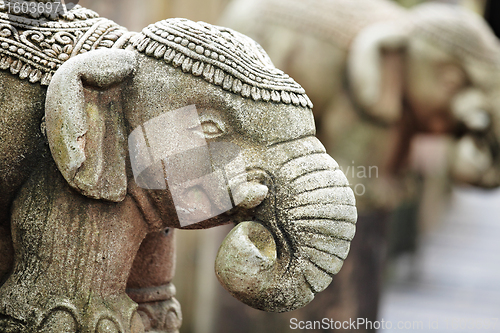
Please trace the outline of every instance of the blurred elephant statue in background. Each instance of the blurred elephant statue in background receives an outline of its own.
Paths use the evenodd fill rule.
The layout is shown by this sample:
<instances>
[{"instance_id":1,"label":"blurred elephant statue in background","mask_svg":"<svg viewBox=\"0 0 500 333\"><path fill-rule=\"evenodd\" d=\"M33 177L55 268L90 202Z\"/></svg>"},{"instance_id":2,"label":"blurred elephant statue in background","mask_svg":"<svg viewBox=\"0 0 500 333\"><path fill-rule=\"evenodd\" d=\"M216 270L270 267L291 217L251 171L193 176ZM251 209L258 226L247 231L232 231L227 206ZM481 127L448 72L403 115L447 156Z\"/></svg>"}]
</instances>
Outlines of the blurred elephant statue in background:
<instances>
[{"instance_id":1,"label":"blurred elephant statue in background","mask_svg":"<svg viewBox=\"0 0 500 333\"><path fill-rule=\"evenodd\" d=\"M487 188L496 187L500 182L500 160L498 140L500 136L500 47L497 39L482 18L457 6L429 2L409 10L387 0L232 0L219 22L253 38L265 49L275 65L290 75L307 90L313 103L319 138L344 171L355 193L359 215L357 235L352 244L350 257L328 292L322 293L312 305L293 316L307 320L365 318L377 320L377 307L386 242L388 214L404 200L410 200L416 186L407 175L412 140L418 133L447 134L454 140L455 154L450 162L452 179Z\"/></svg>"},{"instance_id":2,"label":"blurred elephant statue in background","mask_svg":"<svg viewBox=\"0 0 500 333\"><path fill-rule=\"evenodd\" d=\"M140 33L132 33L80 6L48 15L37 13L11 15L2 1L0 17L0 100L2 112L0 150L1 220L0 259L0 332L176 332L180 325L180 311L171 282L175 261L171 228L206 228L231 222L237 224L221 245L216 262L216 275L224 287L239 300L260 310L281 312L303 307L330 283L346 257L354 234L357 215L354 196L342 171L315 136L312 105L303 88L274 66L260 46L249 38L232 30L182 19L169 19L149 26Z\"/></svg>"},{"instance_id":3,"label":"blurred elephant statue in background","mask_svg":"<svg viewBox=\"0 0 500 333\"><path fill-rule=\"evenodd\" d=\"M381 174L387 173L383 165L401 163L406 157L401 151L407 150L410 139L415 133L445 133L459 136L457 154L453 167L456 178L484 187L497 187L500 181L498 158L496 151L498 138L499 90L500 44L482 17L456 6L437 3L427 3L408 10L389 0L323 0L293 1L233 0L219 22L255 39L266 51L275 65L289 74L306 89L314 104L314 113L318 128L318 134L330 153L338 152L336 159L345 163L344 170L354 160L357 165L377 165ZM367 210L380 207L387 203L384 195L375 189L374 194L361 196L358 208ZM386 141L380 147L371 142L375 134L399 140L404 147L394 147ZM364 129L365 135L354 129L361 121L377 127ZM399 133L388 134L399 125ZM368 153L374 149L381 157ZM355 140L345 140L350 135Z\"/></svg>"}]
</instances>

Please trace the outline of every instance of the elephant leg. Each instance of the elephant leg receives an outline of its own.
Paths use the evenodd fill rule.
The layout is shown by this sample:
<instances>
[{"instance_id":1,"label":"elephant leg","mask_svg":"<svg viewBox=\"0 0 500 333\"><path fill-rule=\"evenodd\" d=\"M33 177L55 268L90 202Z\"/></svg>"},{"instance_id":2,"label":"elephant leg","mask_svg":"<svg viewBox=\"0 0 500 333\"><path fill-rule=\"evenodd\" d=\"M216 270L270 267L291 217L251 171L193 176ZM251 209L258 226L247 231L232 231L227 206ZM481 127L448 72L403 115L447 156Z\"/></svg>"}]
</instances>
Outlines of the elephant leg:
<instances>
[{"instance_id":1,"label":"elephant leg","mask_svg":"<svg viewBox=\"0 0 500 333\"><path fill-rule=\"evenodd\" d=\"M135 303L125 294L126 283L134 258L147 231L147 227L135 202L129 196L119 203L110 203L86 198L70 188L52 162L48 161L41 165L19 192L12 209L12 235L15 252L15 268L0 290L0 332L41 332L144 333L144 328Z\"/></svg>"},{"instance_id":2,"label":"elephant leg","mask_svg":"<svg viewBox=\"0 0 500 333\"><path fill-rule=\"evenodd\" d=\"M181 325L182 317L179 303L175 298L175 288L171 281L175 272L175 235L173 229L167 228L165 230L148 234L143 241L134 261L127 285L127 292L130 298L139 304L138 312L142 317L144 326L147 332L154 332L177 333Z\"/></svg>"}]
</instances>

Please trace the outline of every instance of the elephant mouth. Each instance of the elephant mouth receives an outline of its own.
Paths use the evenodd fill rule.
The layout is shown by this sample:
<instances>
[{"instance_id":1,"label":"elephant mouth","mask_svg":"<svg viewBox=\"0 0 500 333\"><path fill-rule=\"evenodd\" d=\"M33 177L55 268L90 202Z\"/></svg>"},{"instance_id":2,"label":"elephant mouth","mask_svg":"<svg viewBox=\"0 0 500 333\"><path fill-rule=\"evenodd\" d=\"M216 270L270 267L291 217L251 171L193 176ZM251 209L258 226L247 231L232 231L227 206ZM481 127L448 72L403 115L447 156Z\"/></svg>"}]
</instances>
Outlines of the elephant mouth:
<instances>
[{"instance_id":1,"label":"elephant mouth","mask_svg":"<svg viewBox=\"0 0 500 333\"><path fill-rule=\"evenodd\" d=\"M252 168L247 171L241 172L229 178L225 175L227 180L219 183L214 192L214 186L204 186L197 183L193 186L187 187L181 194L177 195L175 207L178 215L183 214L196 222L185 225L181 225L181 229L193 229L208 228L230 223L237 224L247 221L251 221L265 225L262 219L257 218L256 209L259 206L269 197L269 188L272 188L272 179L268 172L258 169ZM225 201L221 203L220 197L216 196L220 193L228 193Z\"/></svg>"}]
</instances>

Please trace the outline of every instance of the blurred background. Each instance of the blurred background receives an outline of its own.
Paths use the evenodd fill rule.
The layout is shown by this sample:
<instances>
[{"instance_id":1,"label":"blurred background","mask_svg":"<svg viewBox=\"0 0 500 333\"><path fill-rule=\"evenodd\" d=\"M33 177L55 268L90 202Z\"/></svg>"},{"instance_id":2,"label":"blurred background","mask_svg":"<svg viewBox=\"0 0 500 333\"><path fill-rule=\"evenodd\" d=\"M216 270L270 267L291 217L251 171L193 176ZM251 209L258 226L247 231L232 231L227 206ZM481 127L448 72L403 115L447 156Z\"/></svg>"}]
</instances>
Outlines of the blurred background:
<instances>
[{"instance_id":1,"label":"blurred background","mask_svg":"<svg viewBox=\"0 0 500 333\"><path fill-rule=\"evenodd\" d=\"M500 322L492 318L500 318L500 195L500 190L486 190L452 184L447 177L449 140L441 136L420 134L411 144L410 163L418 179L414 184L416 201L404 210L398 218L412 223L392 224L388 231L389 243L384 250L388 259L384 264L383 286L378 309L378 318L393 322L424 323L424 328L380 329L380 332L425 331L440 332L500 332ZM303 313L269 314L250 308L233 299L216 281L213 266L218 247L231 227L227 226L202 231L177 231L177 272L174 280L183 315L182 333L285 332L302 331L290 329L289 319L314 320ZM219 24L222 13L231 0L150 0L146 2L138 0L81 0L80 4L134 31L139 31L149 24L171 17L183 17L193 20ZM471 10L485 17L498 35L500 16L499 1L473 0L450 0L445 1ZM409 8L425 1L417 0L398 0L399 5ZM347 301L339 307L354 306ZM319 303L310 305L312 309L320 307ZM353 302L358 302L364 298L357 297ZM371 284L368 277L363 283Z\"/></svg>"}]
</instances>

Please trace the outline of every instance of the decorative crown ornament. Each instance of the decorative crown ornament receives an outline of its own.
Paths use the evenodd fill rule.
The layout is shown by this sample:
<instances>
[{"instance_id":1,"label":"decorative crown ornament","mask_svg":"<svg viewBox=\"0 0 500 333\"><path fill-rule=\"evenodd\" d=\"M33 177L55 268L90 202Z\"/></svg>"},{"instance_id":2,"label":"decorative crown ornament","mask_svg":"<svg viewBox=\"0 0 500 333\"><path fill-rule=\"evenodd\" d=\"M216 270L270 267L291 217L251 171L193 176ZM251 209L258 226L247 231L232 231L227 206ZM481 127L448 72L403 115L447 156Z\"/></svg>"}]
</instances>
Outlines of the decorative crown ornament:
<instances>
[{"instance_id":1,"label":"decorative crown ornament","mask_svg":"<svg viewBox=\"0 0 500 333\"><path fill-rule=\"evenodd\" d=\"M60 16L35 18L30 16L14 15L9 12L8 2L0 0L0 69L7 70L23 79L27 79L32 83L49 84L54 73L69 58L98 48L125 48L129 46L146 55L158 59L163 59L166 63L218 86L227 91L258 101L291 104L304 107L313 108L312 103L301 86L286 74L276 68L260 45L248 37L233 30L204 23L177 18L169 19L150 25L140 33L129 32L124 28L105 18L101 18L94 12L77 5Z\"/></svg>"},{"instance_id":2,"label":"decorative crown ornament","mask_svg":"<svg viewBox=\"0 0 500 333\"><path fill-rule=\"evenodd\" d=\"M166 63L176 67L180 67L184 72L201 77L207 81L246 98L251 98L256 101L283 103L312 108L312 104L302 87L286 74L274 67L270 59L260 45L251 39L233 30L208 24L204 22L194 22L186 19L174 18L158 22L147 27L130 41L135 49L149 56L159 59L163 58Z\"/></svg>"}]
</instances>

